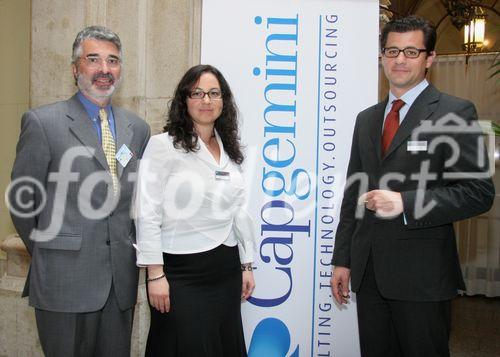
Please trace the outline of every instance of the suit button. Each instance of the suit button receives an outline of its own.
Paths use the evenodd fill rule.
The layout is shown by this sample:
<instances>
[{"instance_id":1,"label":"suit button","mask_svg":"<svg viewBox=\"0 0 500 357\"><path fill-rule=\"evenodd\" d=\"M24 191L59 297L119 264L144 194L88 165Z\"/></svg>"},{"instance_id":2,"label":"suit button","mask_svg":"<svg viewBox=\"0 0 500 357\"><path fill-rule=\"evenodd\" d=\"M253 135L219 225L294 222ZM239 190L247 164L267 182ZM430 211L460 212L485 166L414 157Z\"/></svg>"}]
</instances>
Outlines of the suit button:
<instances>
[{"instance_id":1,"label":"suit button","mask_svg":"<svg viewBox=\"0 0 500 357\"><path fill-rule=\"evenodd\" d=\"M109 247L110 243L110 240L108 240L110 239L106 240L106 245L108 245Z\"/></svg>"},{"instance_id":2,"label":"suit button","mask_svg":"<svg viewBox=\"0 0 500 357\"><path fill-rule=\"evenodd\" d=\"M114 213L114 211L112 211L111 213L110 211L109 217L112 217Z\"/></svg>"}]
</instances>

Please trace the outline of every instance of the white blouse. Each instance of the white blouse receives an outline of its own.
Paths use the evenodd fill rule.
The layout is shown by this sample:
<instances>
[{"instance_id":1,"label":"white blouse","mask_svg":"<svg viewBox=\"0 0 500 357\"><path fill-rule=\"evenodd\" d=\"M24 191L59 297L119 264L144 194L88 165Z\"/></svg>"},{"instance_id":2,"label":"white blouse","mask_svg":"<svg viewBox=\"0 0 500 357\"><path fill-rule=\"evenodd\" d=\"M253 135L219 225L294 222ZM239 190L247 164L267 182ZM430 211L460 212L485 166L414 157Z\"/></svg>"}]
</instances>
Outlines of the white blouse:
<instances>
[{"instance_id":1,"label":"white blouse","mask_svg":"<svg viewBox=\"0 0 500 357\"><path fill-rule=\"evenodd\" d=\"M245 208L245 191L244 182L239 166L230 160L223 148L222 140L216 132L216 138L220 149L220 164L216 161L203 142L198 140L199 151L186 153L182 148L176 149L173 144L173 138L166 133L151 137L139 166L138 179L135 201L135 212L137 236L137 262L138 266L157 264L163 264L163 252L175 254L187 254L207 251L223 244L229 246L238 245L241 263L253 262L253 255L255 248L255 234L252 220Z\"/></svg>"}]
</instances>

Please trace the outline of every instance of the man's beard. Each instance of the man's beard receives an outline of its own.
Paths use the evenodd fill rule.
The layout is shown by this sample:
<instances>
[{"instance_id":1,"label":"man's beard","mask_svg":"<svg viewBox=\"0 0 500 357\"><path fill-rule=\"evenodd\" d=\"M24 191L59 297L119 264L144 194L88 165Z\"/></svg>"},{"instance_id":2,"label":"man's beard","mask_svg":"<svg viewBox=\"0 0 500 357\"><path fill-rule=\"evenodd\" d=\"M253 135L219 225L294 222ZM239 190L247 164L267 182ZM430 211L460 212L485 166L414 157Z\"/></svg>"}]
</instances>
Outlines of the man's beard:
<instances>
[{"instance_id":1,"label":"man's beard","mask_svg":"<svg viewBox=\"0 0 500 357\"><path fill-rule=\"evenodd\" d=\"M77 80L77 85L81 92L94 99L98 101L109 99L115 91L121 82L121 78L115 81L115 77L110 73L105 74L103 73L98 73L93 76L91 80L86 76L78 72L76 80ZM107 90L99 90L94 88L93 84L97 79L102 77L107 78L112 83Z\"/></svg>"}]
</instances>

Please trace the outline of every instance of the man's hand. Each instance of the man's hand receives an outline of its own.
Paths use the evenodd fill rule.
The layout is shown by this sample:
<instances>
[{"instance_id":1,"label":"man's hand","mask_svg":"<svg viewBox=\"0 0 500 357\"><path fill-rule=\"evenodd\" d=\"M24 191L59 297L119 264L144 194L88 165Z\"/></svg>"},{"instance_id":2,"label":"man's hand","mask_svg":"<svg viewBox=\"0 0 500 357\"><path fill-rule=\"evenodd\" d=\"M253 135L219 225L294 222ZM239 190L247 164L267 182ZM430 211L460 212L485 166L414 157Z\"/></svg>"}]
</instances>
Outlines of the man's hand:
<instances>
[{"instance_id":1,"label":"man's hand","mask_svg":"<svg viewBox=\"0 0 500 357\"><path fill-rule=\"evenodd\" d=\"M366 208L375 212L379 217L386 218L396 217L403 212L403 203L402 198L400 193L386 190L372 190L360 196L358 200L358 204L365 204Z\"/></svg>"},{"instance_id":2,"label":"man's hand","mask_svg":"<svg viewBox=\"0 0 500 357\"><path fill-rule=\"evenodd\" d=\"M330 281L331 285L331 289L334 297L337 303L341 305L348 302L349 297L349 287L350 273L350 269L348 268L338 266L333 268L332 276Z\"/></svg>"}]
</instances>

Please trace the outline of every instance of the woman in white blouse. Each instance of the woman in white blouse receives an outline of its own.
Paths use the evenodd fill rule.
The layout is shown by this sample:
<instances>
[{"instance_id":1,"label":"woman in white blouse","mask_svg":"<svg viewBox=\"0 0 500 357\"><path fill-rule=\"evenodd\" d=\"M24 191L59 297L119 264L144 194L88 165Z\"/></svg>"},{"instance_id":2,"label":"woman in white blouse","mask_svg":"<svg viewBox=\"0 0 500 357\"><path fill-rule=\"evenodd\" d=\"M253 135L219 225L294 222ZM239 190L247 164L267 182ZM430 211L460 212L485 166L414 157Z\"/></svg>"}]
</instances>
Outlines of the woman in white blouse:
<instances>
[{"instance_id":1,"label":"woman in white blouse","mask_svg":"<svg viewBox=\"0 0 500 357\"><path fill-rule=\"evenodd\" d=\"M147 287L151 313L151 324L146 349L146 356L246 356L240 309L242 299L246 299L251 295L255 285L251 266L255 243L253 224L245 208L245 190L240 165L243 159L238 136L237 110L229 85L217 69L208 65L198 65L188 70L178 85L170 105L165 133L151 137L140 165L136 199L137 264L147 267Z\"/></svg>"}]
</instances>

